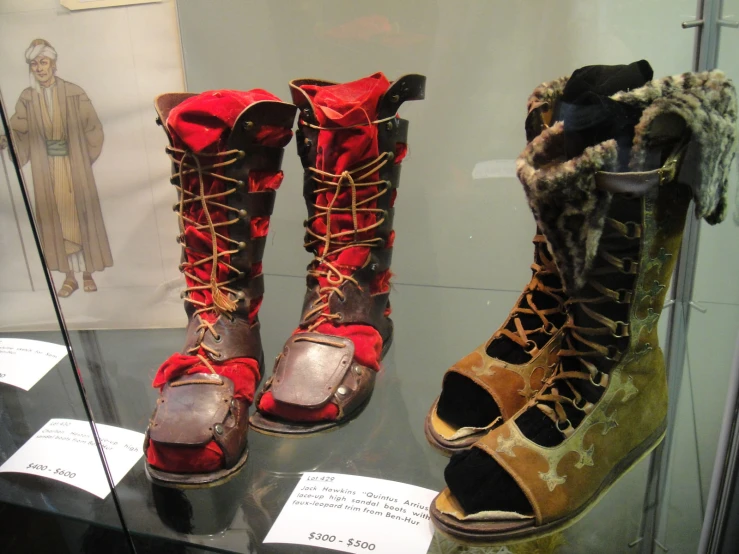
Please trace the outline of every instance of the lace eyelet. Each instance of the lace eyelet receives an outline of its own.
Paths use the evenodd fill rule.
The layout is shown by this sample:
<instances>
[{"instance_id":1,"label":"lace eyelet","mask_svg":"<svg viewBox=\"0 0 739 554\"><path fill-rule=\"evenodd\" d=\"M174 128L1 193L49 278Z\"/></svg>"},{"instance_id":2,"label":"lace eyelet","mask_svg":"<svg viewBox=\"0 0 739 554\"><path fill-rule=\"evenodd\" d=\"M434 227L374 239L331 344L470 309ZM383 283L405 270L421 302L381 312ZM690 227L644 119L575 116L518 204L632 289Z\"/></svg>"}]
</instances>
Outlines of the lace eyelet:
<instances>
[{"instance_id":1,"label":"lace eyelet","mask_svg":"<svg viewBox=\"0 0 739 554\"><path fill-rule=\"evenodd\" d=\"M564 428L563 429L560 425L560 421L558 419L555 424L558 430L563 433L572 427L572 425L569 419L567 419L564 423L566 424Z\"/></svg>"},{"instance_id":2,"label":"lace eyelet","mask_svg":"<svg viewBox=\"0 0 739 554\"><path fill-rule=\"evenodd\" d=\"M583 397L581 397L582 403L582 405L578 404L577 401L573 401L573 406L577 409L581 411L584 411L588 403L587 400Z\"/></svg>"},{"instance_id":3,"label":"lace eyelet","mask_svg":"<svg viewBox=\"0 0 739 554\"><path fill-rule=\"evenodd\" d=\"M623 338L629 336L629 324L625 322L621 321L615 321L616 328L615 332L611 335L615 338Z\"/></svg>"},{"instance_id":4,"label":"lace eyelet","mask_svg":"<svg viewBox=\"0 0 739 554\"><path fill-rule=\"evenodd\" d=\"M616 291L618 294L618 298L614 300L616 302L620 304L631 304L632 295L631 291L626 289L619 289Z\"/></svg>"},{"instance_id":5,"label":"lace eyelet","mask_svg":"<svg viewBox=\"0 0 739 554\"><path fill-rule=\"evenodd\" d=\"M223 339L222 335L218 334L217 335L213 337L214 342L219 343L221 343Z\"/></svg>"},{"instance_id":6,"label":"lace eyelet","mask_svg":"<svg viewBox=\"0 0 739 554\"><path fill-rule=\"evenodd\" d=\"M337 314L336 313L337 317L334 319L339 322L343 321L344 317L345 316L341 313Z\"/></svg>"},{"instance_id":7,"label":"lace eyelet","mask_svg":"<svg viewBox=\"0 0 739 554\"><path fill-rule=\"evenodd\" d=\"M630 239L635 239L641 237L641 227L638 223L634 222L625 222L626 229L625 238Z\"/></svg>"},{"instance_id":8,"label":"lace eyelet","mask_svg":"<svg viewBox=\"0 0 739 554\"><path fill-rule=\"evenodd\" d=\"M525 345L524 347L524 351L529 354L531 354L537 347L536 343L532 340L528 340Z\"/></svg>"},{"instance_id":9,"label":"lace eyelet","mask_svg":"<svg viewBox=\"0 0 739 554\"><path fill-rule=\"evenodd\" d=\"M622 260L623 264L623 269L621 269L622 272L628 274L634 274L638 273L638 269L639 265L637 261L629 258L627 258Z\"/></svg>"},{"instance_id":10,"label":"lace eyelet","mask_svg":"<svg viewBox=\"0 0 739 554\"><path fill-rule=\"evenodd\" d=\"M543 329L543 332L548 335L552 335L557 331L557 327L551 322L547 322Z\"/></svg>"},{"instance_id":11,"label":"lace eyelet","mask_svg":"<svg viewBox=\"0 0 739 554\"><path fill-rule=\"evenodd\" d=\"M609 361L617 361L620 357L620 350L615 346L611 345L607 347L608 351L606 357Z\"/></svg>"},{"instance_id":12,"label":"lace eyelet","mask_svg":"<svg viewBox=\"0 0 739 554\"><path fill-rule=\"evenodd\" d=\"M215 353L213 353L209 352L208 354L210 358L214 360L215 361L220 361L224 359L224 358L223 354L219 352Z\"/></svg>"},{"instance_id":13,"label":"lace eyelet","mask_svg":"<svg viewBox=\"0 0 739 554\"><path fill-rule=\"evenodd\" d=\"M604 374L601 372L596 370L596 371L595 375L591 374L590 377L590 382L594 385L598 387L602 387L603 377ZM594 379L594 377L597 377L597 383Z\"/></svg>"}]
</instances>

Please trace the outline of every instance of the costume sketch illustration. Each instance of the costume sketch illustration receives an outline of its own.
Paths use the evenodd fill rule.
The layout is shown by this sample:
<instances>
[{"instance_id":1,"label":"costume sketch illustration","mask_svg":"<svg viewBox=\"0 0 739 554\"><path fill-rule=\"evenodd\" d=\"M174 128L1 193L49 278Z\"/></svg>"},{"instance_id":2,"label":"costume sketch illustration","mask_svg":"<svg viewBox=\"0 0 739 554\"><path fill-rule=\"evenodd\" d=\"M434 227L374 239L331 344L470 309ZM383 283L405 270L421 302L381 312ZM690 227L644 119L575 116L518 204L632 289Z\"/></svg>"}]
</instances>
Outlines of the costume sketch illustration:
<instances>
[{"instance_id":1,"label":"costume sketch illustration","mask_svg":"<svg viewBox=\"0 0 739 554\"><path fill-rule=\"evenodd\" d=\"M45 39L35 39L24 53L29 69L30 86L21 93L9 123L20 164L30 163L34 189L34 208L44 253L50 269L65 274L64 282L58 291L59 297L68 297L80 287L75 275L81 272L83 291L90 292L98 290L92 273L114 266L92 167L102 152L104 137L102 124L88 96L82 88L57 76L57 52ZM8 146L7 137L0 135L0 151Z\"/></svg>"}]
</instances>

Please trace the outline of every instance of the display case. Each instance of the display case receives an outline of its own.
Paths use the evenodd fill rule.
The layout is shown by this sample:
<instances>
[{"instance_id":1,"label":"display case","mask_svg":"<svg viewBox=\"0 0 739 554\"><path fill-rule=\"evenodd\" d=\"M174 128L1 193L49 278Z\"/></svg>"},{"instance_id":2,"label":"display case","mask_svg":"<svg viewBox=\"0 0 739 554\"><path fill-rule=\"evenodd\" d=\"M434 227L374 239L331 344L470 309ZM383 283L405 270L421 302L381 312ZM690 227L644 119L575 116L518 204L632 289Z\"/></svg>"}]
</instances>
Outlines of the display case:
<instances>
[{"instance_id":1,"label":"display case","mask_svg":"<svg viewBox=\"0 0 739 554\"><path fill-rule=\"evenodd\" d=\"M0 1L2 261L0 271L0 507L6 552L278 552L583 553L734 552L737 377L739 211L734 42L739 39L735 0L534 2L173 0L142 2ZM357 520L362 540L349 545L346 493L324 489L342 509L328 513L301 543L278 529L309 530L287 510L313 474L375 478L431 496L405 511L425 538L406 538L387 494L377 495L377 519Z\"/></svg>"}]
</instances>

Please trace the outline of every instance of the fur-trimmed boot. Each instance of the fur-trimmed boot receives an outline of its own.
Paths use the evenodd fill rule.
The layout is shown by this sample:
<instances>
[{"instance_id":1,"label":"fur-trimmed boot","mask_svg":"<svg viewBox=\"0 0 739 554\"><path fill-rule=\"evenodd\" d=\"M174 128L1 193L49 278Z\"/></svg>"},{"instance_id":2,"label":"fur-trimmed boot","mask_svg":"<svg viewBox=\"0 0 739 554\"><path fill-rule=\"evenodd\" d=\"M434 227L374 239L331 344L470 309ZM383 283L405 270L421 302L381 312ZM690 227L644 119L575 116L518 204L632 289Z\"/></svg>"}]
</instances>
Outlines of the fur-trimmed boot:
<instances>
[{"instance_id":1,"label":"fur-trimmed boot","mask_svg":"<svg viewBox=\"0 0 739 554\"><path fill-rule=\"evenodd\" d=\"M445 534L472 543L499 544L534 538L565 528L589 510L612 485L662 441L666 429L667 395L665 364L658 341L657 325L681 242L684 221L692 197L695 201L696 216L715 224L725 217L727 181L736 146L736 95L732 83L718 71L655 79L630 90L579 101L565 101L572 88L566 78L543 85L534 92L531 103L544 100L555 122L528 145L518 160L518 173L535 217L550 247L566 289L568 317L556 367L545 377L543 389L512 419L491 431L466 451L454 455L444 474L448 486L431 504L432 521ZM581 121L597 122L595 128L573 134ZM606 67L580 69L578 74L605 71Z\"/></svg>"},{"instance_id":2,"label":"fur-trimmed boot","mask_svg":"<svg viewBox=\"0 0 739 554\"><path fill-rule=\"evenodd\" d=\"M419 75L406 75L391 84L381 72L354 82L339 84L309 79L290 82L293 100L299 108L298 152L304 168L304 192L309 216L306 222L305 248L316 256L308 266L307 287L300 324L277 358L274 371L257 400L257 413L252 416L251 425L257 431L269 434L291 435L321 432L344 423L357 414L370 398L382 358L389 348L393 329L389 314L390 266L394 236L393 226L394 206L402 161L407 151L408 122L398 117L397 112L403 101L423 99L425 78Z\"/></svg>"},{"instance_id":3,"label":"fur-trimmed boot","mask_svg":"<svg viewBox=\"0 0 739 554\"><path fill-rule=\"evenodd\" d=\"M184 350L163 362L152 384L161 391L146 434L145 447L147 476L158 485L181 487L211 486L229 479L244 465L247 455L248 410L262 375L263 359L258 317L264 289L261 261L276 193L283 177L280 168L285 145L291 140L296 108L261 89L244 92L223 90L198 94L164 94L155 100L159 123L164 126L171 145L167 150L173 165L172 183L177 187L179 202L173 206L179 216L182 250L181 270L188 286L182 294L188 319Z\"/></svg>"},{"instance_id":4,"label":"fur-trimmed boot","mask_svg":"<svg viewBox=\"0 0 739 554\"><path fill-rule=\"evenodd\" d=\"M514 416L542 387L542 380L556 364L564 325L567 319L565 307L568 296L563 287L559 272L544 235L537 228L531 279L504 323L487 342L453 365L444 376L442 392L428 413L425 424L426 437L432 445L448 455L469 447L494 427ZM653 75L648 62L642 61L624 66L616 66L605 69L608 78L604 79L599 69L593 68L571 80L571 90L567 96L578 95L578 101L593 101L593 93L610 94L644 85ZM540 97L531 100L525 125L526 137L528 144L552 124L555 116L549 98ZM593 133L590 112L570 123L578 131L570 145L574 147ZM622 117L615 125L629 125L629 119ZM609 124L605 130L612 133L614 124Z\"/></svg>"}]
</instances>

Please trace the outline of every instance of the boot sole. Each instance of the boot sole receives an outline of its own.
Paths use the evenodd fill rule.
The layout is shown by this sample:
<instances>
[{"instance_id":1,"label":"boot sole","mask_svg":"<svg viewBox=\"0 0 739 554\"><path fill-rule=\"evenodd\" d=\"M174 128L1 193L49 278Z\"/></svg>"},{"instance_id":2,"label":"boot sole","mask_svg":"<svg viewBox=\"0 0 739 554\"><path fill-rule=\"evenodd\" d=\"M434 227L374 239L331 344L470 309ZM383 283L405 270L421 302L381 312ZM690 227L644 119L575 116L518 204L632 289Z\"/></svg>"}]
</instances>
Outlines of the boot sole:
<instances>
[{"instance_id":1,"label":"boot sole","mask_svg":"<svg viewBox=\"0 0 739 554\"><path fill-rule=\"evenodd\" d=\"M432 446L445 456L450 457L455 453L469 449L477 440L485 435L489 430L482 431L482 432L470 435L459 440L459 444L454 447L443 444L437 438L433 430L432 416L436 409L438 397L429 411L425 419L424 428L426 438L430 445Z\"/></svg>"},{"instance_id":2,"label":"boot sole","mask_svg":"<svg viewBox=\"0 0 739 554\"><path fill-rule=\"evenodd\" d=\"M245 465L248 457L248 448L246 448L240 459L233 467L209 473L178 473L162 471L152 467L147 463L145 463L145 471L147 479L154 484L163 487L185 490L210 488L219 486L229 481L235 477Z\"/></svg>"},{"instance_id":3,"label":"boot sole","mask_svg":"<svg viewBox=\"0 0 739 554\"><path fill-rule=\"evenodd\" d=\"M345 426L361 414L371 400L372 394L371 392L366 399L350 414L339 421L308 423L300 423L274 419L256 411L250 418L250 426L254 431L264 435L285 438L305 438L333 431ZM384 359L392 344L394 333L393 332L383 344L380 360Z\"/></svg>"},{"instance_id":4,"label":"boot sole","mask_svg":"<svg viewBox=\"0 0 739 554\"><path fill-rule=\"evenodd\" d=\"M431 503L430 514L433 524L442 535L453 540L469 546L477 546L486 545L495 546L516 544L540 538L566 529L578 522L601 500L614 485L652 452L664 439L666 432L666 421L644 441L644 442L613 468L596 493L582 506L570 516L539 526L524 527L510 532L479 533L463 531L457 527L465 523L439 512L435 507L435 500ZM454 522L457 526L453 527L447 524L444 520Z\"/></svg>"}]
</instances>

